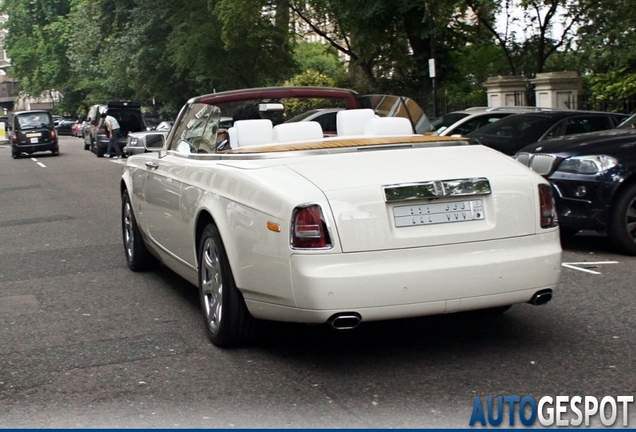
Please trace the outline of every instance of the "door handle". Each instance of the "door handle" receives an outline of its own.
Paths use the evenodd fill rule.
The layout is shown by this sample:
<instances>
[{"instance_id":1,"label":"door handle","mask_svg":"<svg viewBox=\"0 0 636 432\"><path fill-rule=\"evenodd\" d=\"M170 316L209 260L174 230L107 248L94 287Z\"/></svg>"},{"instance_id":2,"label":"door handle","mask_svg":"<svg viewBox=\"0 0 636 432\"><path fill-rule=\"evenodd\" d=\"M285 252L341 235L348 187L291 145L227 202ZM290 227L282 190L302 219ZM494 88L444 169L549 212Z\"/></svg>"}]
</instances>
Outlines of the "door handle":
<instances>
[{"instance_id":1,"label":"door handle","mask_svg":"<svg viewBox=\"0 0 636 432\"><path fill-rule=\"evenodd\" d=\"M150 168L151 169L157 169L159 166L159 164L155 162L151 161L149 161L145 163L146 167Z\"/></svg>"}]
</instances>

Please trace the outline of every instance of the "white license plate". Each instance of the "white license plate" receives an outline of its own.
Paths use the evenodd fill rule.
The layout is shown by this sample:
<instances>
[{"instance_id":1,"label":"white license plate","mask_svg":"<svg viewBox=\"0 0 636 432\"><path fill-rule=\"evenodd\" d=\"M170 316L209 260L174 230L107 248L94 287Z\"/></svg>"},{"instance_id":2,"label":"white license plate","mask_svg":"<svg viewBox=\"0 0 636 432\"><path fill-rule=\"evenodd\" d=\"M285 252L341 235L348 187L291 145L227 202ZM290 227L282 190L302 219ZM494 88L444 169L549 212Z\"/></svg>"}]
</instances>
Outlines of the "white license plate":
<instances>
[{"instance_id":1,"label":"white license plate","mask_svg":"<svg viewBox=\"0 0 636 432\"><path fill-rule=\"evenodd\" d=\"M30 142L31 144L35 144L39 143L39 138L30 138Z\"/></svg>"},{"instance_id":2,"label":"white license plate","mask_svg":"<svg viewBox=\"0 0 636 432\"><path fill-rule=\"evenodd\" d=\"M397 228L402 227L424 225L450 223L462 222L478 220L483 220L485 216L482 199L458 201L404 206L397 206L393 208L394 221Z\"/></svg>"}]
</instances>

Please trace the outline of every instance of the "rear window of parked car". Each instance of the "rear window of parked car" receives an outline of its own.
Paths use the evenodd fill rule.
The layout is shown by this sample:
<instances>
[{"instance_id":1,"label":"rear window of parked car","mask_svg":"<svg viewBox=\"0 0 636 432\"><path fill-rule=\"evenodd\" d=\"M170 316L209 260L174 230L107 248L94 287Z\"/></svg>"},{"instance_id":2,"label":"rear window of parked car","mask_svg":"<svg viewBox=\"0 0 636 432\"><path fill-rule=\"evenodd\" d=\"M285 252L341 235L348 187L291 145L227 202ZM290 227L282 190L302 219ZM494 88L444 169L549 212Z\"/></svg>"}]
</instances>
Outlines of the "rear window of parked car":
<instances>
[{"instance_id":1,"label":"rear window of parked car","mask_svg":"<svg viewBox=\"0 0 636 432\"><path fill-rule=\"evenodd\" d=\"M17 125L19 129L46 128L51 126L51 118L45 114L41 113L39 114L28 114L20 115L16 117L17 121Z\"/></svg>"}]
</instances>

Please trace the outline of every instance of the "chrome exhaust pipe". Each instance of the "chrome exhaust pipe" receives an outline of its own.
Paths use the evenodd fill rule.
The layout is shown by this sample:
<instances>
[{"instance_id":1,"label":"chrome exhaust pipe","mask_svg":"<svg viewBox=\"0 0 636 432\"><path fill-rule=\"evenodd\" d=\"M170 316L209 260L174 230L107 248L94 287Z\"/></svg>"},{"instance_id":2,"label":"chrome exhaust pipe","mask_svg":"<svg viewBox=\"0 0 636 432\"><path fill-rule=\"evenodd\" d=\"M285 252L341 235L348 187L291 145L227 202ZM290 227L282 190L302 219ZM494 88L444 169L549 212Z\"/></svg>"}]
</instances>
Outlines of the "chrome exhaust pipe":
<instances>
[{"instance_id":1,"label":"chrome exhaust pipe","mask_svg":"<svg viewBox=\"0 0 636 432\"><path fill-rule=\"evenodd\" d=\"M361 321L361 317L360 314L353 312L348 312L344 313L340 313L336 314L329 318L328 322L334 329L341 330L348 330L353 329L357 327Z\"/></svg>"},{"instance_id":2,"label":"chrome exhaust pipe","mask_svg":"<svg viewBox=\"0 0 636 432\"><path fill-rule=\"evenodd\" d=\"M541 290L535 293L531 299L528 303L529 303L536 306L547 304L552 298L552 289L544 289L546 290Z\"/></svg>"}]
</instances>

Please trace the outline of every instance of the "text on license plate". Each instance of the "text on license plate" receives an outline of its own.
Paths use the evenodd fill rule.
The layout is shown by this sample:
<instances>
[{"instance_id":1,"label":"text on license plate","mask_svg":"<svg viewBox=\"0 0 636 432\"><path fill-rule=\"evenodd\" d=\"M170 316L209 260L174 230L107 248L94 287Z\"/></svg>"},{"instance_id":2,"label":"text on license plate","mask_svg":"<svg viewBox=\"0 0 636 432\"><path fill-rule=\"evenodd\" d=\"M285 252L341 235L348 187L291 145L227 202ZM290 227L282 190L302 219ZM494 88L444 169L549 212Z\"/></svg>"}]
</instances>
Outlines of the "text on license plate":
<instances>
[{"instance_id":1,"label":"text on license plate","mask_svg":"<svg viewBox=\"0 0 636 432\"><path fill-rule=\"evenodd\" d=\"M393 208L394 219L396 227L401 227L421 225L462 222L477 220L483 220L485 217L482 199L458 201L452 202L402 206L397 206Z\"/></svg>"},{"instance_id":2,"label":"text on license plate","mask_svg":"<svg viewBox=\"0 0 636 432\"><path fill-rule=\"evenodd\" d=\"M39 138L30 138L30 143L35 144L39 143Z\"/></svg>"}]
</instances>

